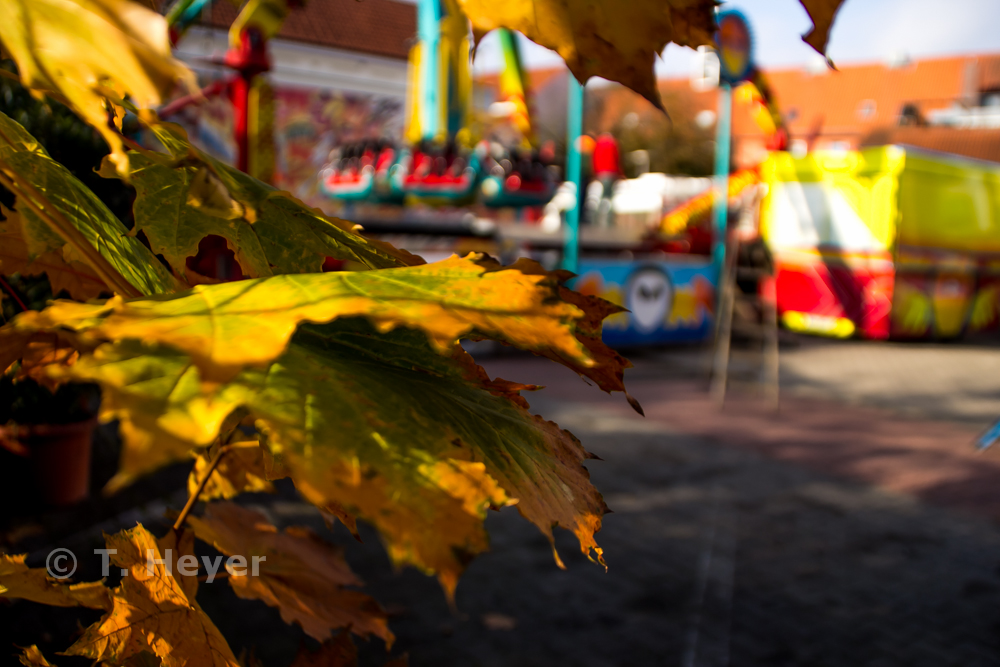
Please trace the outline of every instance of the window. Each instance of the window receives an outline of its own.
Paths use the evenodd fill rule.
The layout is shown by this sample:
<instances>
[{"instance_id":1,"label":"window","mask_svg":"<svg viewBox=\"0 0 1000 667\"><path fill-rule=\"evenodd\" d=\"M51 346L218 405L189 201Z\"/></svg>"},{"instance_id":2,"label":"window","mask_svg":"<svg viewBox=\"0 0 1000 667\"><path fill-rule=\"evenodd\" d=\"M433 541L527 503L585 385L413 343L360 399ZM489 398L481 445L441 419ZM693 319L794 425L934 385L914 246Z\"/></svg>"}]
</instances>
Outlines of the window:
<instances>
[{"instance_id":1,"label":"window","mask_svg":"<svg viewBox=\"0 0 1000 667\"><path fill-rule=\"evenodd\" d=\"M859 120L864 121L872 120L876 113L876 102L870 99L866 99L859 102L857 106L856 113Z\"/></svg>"},{"instance_id":2,"label":"window","mask_svg":"<svg viewBox=\"0 0 1000 667\"><path fill-rule=\"evenodd\" d=\"M981 106L986 107L995 108L1000 107L1000 91L994 91L987 91L982 94L981 99Z\"/></svg>"},{"instance_id":3,"label":"window","mask_svg":"<svg viewBox=\"0 0 1000 667\"><path fill-rule=\"evenodd\" d=\"M899 122L899 126L923 126L927 124L918 106L913 103L905 103L900 111Z\"/></svg>"}]
</instances>

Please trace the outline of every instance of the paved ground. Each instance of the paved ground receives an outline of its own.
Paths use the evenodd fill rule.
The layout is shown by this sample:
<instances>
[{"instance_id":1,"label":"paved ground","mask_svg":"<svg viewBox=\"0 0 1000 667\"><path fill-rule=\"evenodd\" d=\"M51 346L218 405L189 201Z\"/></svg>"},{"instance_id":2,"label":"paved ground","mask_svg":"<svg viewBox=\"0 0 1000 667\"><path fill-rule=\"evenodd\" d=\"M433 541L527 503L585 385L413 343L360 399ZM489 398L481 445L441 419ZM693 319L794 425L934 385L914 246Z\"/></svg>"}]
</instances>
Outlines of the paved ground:
<instances>
[{"instance_id":1,"label":"paved ground","mask_svg":"<svg viewBox=\"0 0 1000 667\"><path fill-rule=\"evenodd\" d=\"M776 415L745 392L735 390L722 413L710 404L704 391L704 356L692 349L659 351L639 356L628 385L646 409L647 419L633 415L621 397L606 397L549 361L504 355L486 364L494 375L549 386L529 399L535 409L575 432L602 460L588 465L613 511L598 537L611 567L607 573L580 557L571 536L559 535L558 546L568 570L557 570L545 539L511 507L488 519L494 551L474 561L458 588L457 612L449 610L435 582L413 571L393 572L371 532L359 546L341 529L327 533L315 511L289 497L255 497L279 523L310 525L346 547L350 562L392 613L398 640L392 654L408 650L413 665L497 666L564 665L791 666L1000 665L1000 451L975 454L968 443L1000 410L1000 349L933 345L919 347L810 342L783 350L783 402ZM303 637L262 603L237 601L226 586L205 585L198 596L235 648L252 647L265 666L287 665ZM51 641L69 622L20 605L14 618L2 609L2 620L20 644ZM363 649L366 664L382 664L386 654L376 641ZM147 518L162 513L162 503L139 509ZM82 545L97 537L88 531L73 538ZM39 628L33 637L21 636L25 627Z\"/></svg>"},{"instance_id":2,"label":"paved ground","mask_svg":"<svg viewBox=\"0 0 1000 667\"><path fill-rule=\"evenodd\" d=\"M1000 418L1000 340L975 343L900 343L861 341L840 341L783 334L784 342L780 357L782 391L787 394L873 407L883 407L903 414L980 425ZM706 348L675 348L643 352L636 360L639 366L632 374L663 373L659 377L707 378L711 358ZM757 362L756 355L738 351L735 374L747 376Z\"/></svg>"}]
</instances>

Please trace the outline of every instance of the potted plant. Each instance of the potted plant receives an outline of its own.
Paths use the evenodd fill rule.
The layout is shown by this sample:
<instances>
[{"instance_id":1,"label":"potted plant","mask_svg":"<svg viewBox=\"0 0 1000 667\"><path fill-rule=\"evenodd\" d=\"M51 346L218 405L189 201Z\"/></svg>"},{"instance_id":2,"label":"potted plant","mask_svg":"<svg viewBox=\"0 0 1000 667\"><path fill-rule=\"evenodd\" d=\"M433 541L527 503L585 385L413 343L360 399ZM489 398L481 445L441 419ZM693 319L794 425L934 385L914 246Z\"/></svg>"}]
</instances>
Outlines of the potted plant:
<instances>
[{"instance_id":1,"label":"potted plant","mask_svg":"<svg viewBox=\"0 0 1000 667\"><path fill-rule=\"evenodd\" d=\"M32 473L32 485L45 503L54 506L65 506L81 501L89 495L91 443L99 400L99 391L96 385L70 384L50 388L27 377L16 382L11 373L0 377L0 445L9 452L25 458ZM0 278L5 297L3 301L3 317L6 322L18 311L43 308L52 297L48 280L43 276L26 278L16 274L6 279Z\"/></svg>"},{"instance_id":2,"label":"potted plant","mask_svg":"<svg viewBox=\"0 0 1000 667\"><path fill-rule=\"evenodd\" d=\"M53 506L65 506L84 500L89 495L91 441L96 421L98 393L94 385L62 385L53 391L29 378L16 382L9 376L4 376L0 382L0 444L10 452L28 459L34 478L34 485L46 503Z\"/></svg>"}]
</instances>

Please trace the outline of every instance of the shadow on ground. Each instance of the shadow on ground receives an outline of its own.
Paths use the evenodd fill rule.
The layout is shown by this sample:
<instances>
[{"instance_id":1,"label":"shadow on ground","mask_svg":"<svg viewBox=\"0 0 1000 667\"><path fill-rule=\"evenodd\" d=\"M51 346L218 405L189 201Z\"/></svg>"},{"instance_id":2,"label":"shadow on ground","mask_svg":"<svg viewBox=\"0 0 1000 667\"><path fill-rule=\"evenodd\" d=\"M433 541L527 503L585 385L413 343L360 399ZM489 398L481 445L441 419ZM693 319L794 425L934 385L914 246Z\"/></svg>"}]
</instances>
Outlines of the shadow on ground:
<instances>
[{"instance_id":1,"label":"shadow on ground","mask_svg":"<svg viewBox=\"0 0 1000 667\"><path fill-rule=\"evenodd\" d=\"M391 655L408 652L414 666L660 666L976 666L1000 665L1000 530L982 507L984 489L1000 489L1000 469L995 460L957 458L955 475L923 478L920 494L886 487L893 470L922 471L948 464L947 448L930 451L893 444L907 423L933 444L952 433L958 443L970 427L942 425L883 415L867 431L836 422L837 406L826 404L830 412L788 421L769 437L740 431L757 429L752 404L739 419L698 410L698 383L665 381L663 366L641 363L633 384L651 416L645 420L629 415L620 396L608 401L588 387L585 400L545 361L516 357L491 365L491 372L516 380L549 382L551 390L530 397L539 412L574 431L602 460L587 464L612 510L598 536L609 571L584 559L570 534L558 530L557 547L568 569L557 569L547 540L511 507L488 518L493 550L474 561L459 585L454 611L434 580L412 570L393 572L375 534L364 529L364 544L357 544L340 525L331 534L316 511L287 492L277 497L253 496L243 502L259 505L280 525L308 525L345 548L351 565L390 612L397 641ZM305 637L261 602L237 600L224 582L202 585L198 598L237 651L252 650L264 666L287 666ZM39 645L56 665L87 664L54 655L68 645L78 619L89 623L93 614L17 602L0 607L0 641ZM88 530L65 539L81 553L100 545L100 531ZM388 656L379 640L362 645L363 664L381 665ZM154 502L126 520L154 521L164 507ZM837 445L853 439L843 451L856 457L837 468ZM975 495L956 503L972 479ZM33 565L45 556L41 545L33 546ZM860 464L883 459L873 472ZM801 434L820 430L813 441Z\"/></svg>"}]
</instances>

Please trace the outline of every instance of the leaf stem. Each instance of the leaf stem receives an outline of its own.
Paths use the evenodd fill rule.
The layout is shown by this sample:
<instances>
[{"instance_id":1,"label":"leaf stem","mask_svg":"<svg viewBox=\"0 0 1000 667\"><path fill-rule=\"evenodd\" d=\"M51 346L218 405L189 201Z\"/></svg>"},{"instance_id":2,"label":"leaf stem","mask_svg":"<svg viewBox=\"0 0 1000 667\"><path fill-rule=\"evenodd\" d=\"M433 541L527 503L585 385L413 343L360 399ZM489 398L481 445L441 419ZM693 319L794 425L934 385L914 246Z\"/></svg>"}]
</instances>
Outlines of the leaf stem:
<instances>
[{"instance_id":1,"label":"leaf stem","mask_svg":"<svg viewBox=\"0 0 1000 667\"><path fill-rule=\"evenodd\" d=\"M21 312L26 312L28 308L16 292L5 279L1 274L0 276L0 287L11 296L20 308Z\"/></svg>"},{"instance_id":2,"label":"leaf stem","mask_svg":"<svg viewBox=\"0 0 1000 667\"><path fill-rule=\"evenodd\" d=\"M0 158L0 183L6 187L27 204L30 209L47 225L68 243L79 251L86 262L105 283L114 291L126 297L139 297L143 294L129 283L69 220L53 206L44 207L39 202L46 202L46 198L4 161Z\"/></svg>"},{"instance_id":3,"label":"leaf stem","mask_svg":"<svg viewBox=\"0 0 1000 667\"><path fill-rule=\"evenodd\" d=\"M197 500L200 496L208 480L223 457L230 449L230 445L222 445L213 458L194 492L190 494L188 499L177 518L172 528L175 531L179 531L187 517Z\"/></svg>"}]
</instances>

